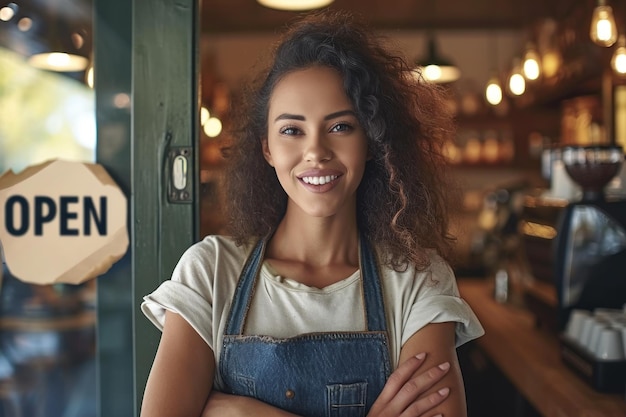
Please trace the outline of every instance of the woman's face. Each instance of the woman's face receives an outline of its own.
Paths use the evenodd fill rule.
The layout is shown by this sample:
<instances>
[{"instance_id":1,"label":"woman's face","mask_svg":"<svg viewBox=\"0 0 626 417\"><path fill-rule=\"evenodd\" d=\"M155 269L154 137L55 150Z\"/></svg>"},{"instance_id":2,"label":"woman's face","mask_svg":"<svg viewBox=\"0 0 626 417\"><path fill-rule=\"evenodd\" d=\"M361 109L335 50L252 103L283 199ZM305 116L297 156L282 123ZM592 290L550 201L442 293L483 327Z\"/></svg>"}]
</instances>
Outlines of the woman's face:
<instances>
[{"instance_id":1,"label":"woman's face","mask_svg":"<svg viewBox=\"0 0 626 417\"><path fill-rule=\"evenodd\" d=\"M275 86L269 102L267 140L263 142L264 157L274 167L279 180L289 198L288 210L299 210L313 217L328 217L340 214L354 216L356 212L356 191L362 178L368 156L368 147L365 132L358 122L353 106L344 91L340 74L334 69L317 66L292 72L283 77Z\"/></svg>"}]
</instances>

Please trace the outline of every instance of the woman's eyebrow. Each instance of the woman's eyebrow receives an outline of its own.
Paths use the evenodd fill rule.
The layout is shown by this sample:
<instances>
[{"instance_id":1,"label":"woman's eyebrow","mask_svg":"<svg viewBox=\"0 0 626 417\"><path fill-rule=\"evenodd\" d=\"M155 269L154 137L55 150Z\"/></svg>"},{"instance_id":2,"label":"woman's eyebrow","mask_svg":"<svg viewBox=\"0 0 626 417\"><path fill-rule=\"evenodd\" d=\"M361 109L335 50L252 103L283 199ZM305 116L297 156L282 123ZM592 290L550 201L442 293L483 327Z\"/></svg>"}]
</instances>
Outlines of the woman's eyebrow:
<instances>
[{"instance_id":1,"label":"woman's eyebrow","mask_svg":"<svg viewBox=\"0 0 626 417\"><path fill-rule=\"evenodd\" d=\"M329 114L324 117L324 120L329 120L346 115L357 116L353 110L343 110ZM303 121L307 119L303 116L294 114L284 113L276 117L274 121L283 120L298 120Z\"/></svg>"},{"instance_id":2,"label":"woman's eyebrow","mask_svg":"<svg viewBox=\"0 0 626 417\"><path fill-rule=\"evenodd\" d=\"M330 114L324 117L324 120L328 120L332 119L346 115L351 115L356 117L356 113L352 110L351 110L347 109L349 110L344 110L333 113Z\"/></svg>"},{"instance_id":3,"label":"woman's eyebrow","mask_svg":"<svg viewBox=\"0 0 626 417\"><path fill-rule=\"evenodd\" d=\"M305 119L305 117L301 115L297 115L293 114L283 113L276 117L274 121L283 120L299 120L304 121Z\"/></svg>"}]
</instances>

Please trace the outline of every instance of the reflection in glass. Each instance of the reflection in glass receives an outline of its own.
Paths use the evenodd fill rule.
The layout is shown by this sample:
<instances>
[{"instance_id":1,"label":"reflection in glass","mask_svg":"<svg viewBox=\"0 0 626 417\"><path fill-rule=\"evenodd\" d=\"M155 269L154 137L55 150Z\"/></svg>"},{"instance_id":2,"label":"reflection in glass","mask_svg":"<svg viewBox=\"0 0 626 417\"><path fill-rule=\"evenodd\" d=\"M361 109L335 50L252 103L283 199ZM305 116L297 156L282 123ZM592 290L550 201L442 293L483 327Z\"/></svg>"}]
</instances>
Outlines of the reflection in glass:
<instances>
[{"instance_id":1,"label":"reflection in glass","mask_svg":"<svg viewBox=\"0 0 626 417\"><path fill-rule=\"evenodd\" d=\"M0 368L0 417L96 417L96 374L95 307L96 293L95 280L79 285L60 284L50 285L35 285L22 282L12 275L5 262L0 255ZM60 159L90 162L95 161L95 114L94 91L80 81L62 74L35 69L27 64L24 57L0 44L0 147L0 175L10 169L17 173L29 166L53 159Z\"/></svg>"}]
</instances>

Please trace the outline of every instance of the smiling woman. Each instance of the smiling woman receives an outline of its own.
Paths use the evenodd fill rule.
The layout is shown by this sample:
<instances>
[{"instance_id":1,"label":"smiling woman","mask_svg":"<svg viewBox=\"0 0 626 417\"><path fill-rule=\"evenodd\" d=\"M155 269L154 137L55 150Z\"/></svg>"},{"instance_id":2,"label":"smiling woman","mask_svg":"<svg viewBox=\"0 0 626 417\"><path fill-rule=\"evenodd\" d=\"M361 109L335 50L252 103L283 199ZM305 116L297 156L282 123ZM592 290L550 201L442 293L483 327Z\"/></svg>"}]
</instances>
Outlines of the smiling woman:
<instances>
[{"instance_id":1,"label":"smiling woman","mask_svg":"<svg viewBox=\"0 0 626 417\"><path fill-rule=\"evenodd\" d=\"M229 236L208 236L184 252L171 278L143 299L142 310L163 333L146 388L142 409L142 416L219 416L223 415L330 416L466 415L463 384L455 347L482 334L482 328L465 302L460 298L452 271L445 259L447 247L445 169L438 144L453 131L440 89L413 77L409 65L385 47L371 30L348 13L321 12L308 15L287 31L269 66L240 106L227 168Z\"/></svg>"}]
</instances>

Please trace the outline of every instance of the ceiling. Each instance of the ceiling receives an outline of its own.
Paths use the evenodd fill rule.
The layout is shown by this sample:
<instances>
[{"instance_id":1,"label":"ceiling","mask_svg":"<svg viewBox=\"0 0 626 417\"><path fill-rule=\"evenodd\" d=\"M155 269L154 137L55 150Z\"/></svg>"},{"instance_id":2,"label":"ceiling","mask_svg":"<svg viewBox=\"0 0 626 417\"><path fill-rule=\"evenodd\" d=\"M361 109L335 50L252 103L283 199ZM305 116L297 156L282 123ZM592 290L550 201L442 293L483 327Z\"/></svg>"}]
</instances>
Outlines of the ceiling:
<instances>
[{"instance_id":1,"label":"ceiling","mask_svg":"<svg viewBox=\"0 0 626 417\"><path fill-rule=\"evenodd\" d=\"M576 9L592 9L597 0L335 0L328 8L356 11L374 28L384 30L394 29L419 30L429 29L452 30L524 29L536 22L539 18L552 17L559 21L567 18ZM276 32L297 16L297 12L281 11L267 8L252 0L198 0L200 4L200 29L202 33L243 33ZM52 33L80 31L85 34L89 43L92 23L93 0L0 0L0 6L11 4L20 6L14 21L24 15L33 19L33 28L29 32L31 48L42 48ZM16 25L0 21L0 45L9 45L13 48L26 49L26 44L20 41L27 34L19 32ZM625 0L608 0L614 7L624 9Z\"/></svg>"},{"instance_id":2,"label":"ceiling","mask_svg":"<svg viewBox=\"0 0 626 417\"><path fill-rule=\"evenodd\" d=\"M550 17L559 22L588 19L597 0L336 0L328 7L332 9L351 10L361 15L374 29L387 30L426 30L431 29L451 31L503 29L510 30L526 30L542 18ZM56 38L70 39L70 33L80 32L85 40L83 48L91 48L92 38L93 0L0 0L0 7L11 3L20 7L15 16L10 22L0 22L0 45L26 56L45 48L52 38L51 34L63 35ZM300 13L274 10L260 5L256 0L199 0L199 13L200 29L203 34L272 33L279 31ZM626 24L626 0L608 0L615 10L618 24ZM33 28L27 32L19 31L17 23L22 16L32 17Z\"/></svg>"},{"instance_id":3,"label":"ceiling","mask_svg":"<svg viewBox=\"0 0 626 417\"><path fill-rule=\"evenodd\" d=\"M447 30L488 29L521 29L526 27L539 17L549 17L562 18L570 14L575 6L590 3L595 0L335 0L328 8L357 11L376 29L443 29ZM201 0L201 31L207 33L238 32L261 32L274 31L283 26L293 19L297 13L270 9L260 5L254 0Z\"/></svg>"}]
</instances>

